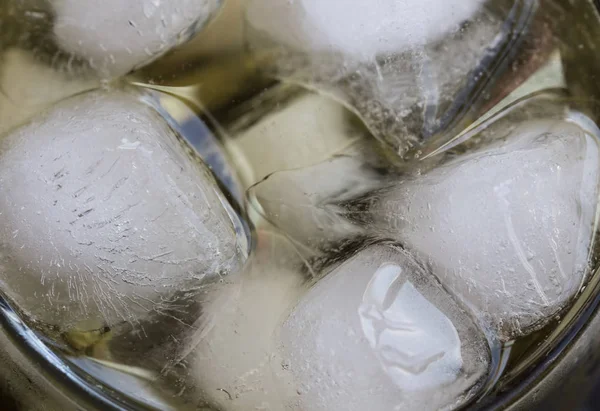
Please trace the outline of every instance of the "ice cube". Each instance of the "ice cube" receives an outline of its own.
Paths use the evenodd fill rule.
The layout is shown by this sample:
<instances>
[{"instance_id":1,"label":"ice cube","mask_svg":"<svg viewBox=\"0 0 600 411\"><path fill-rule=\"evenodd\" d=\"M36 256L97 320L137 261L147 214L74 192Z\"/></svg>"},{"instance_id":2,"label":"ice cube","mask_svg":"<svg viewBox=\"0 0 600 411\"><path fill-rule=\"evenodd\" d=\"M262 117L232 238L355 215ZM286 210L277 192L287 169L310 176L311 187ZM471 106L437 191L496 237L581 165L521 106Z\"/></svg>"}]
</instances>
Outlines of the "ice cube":
<instances>
[{"instance_id":1,"label":"ice cube","mask_svg":"<svg viewBox=\"0 0 600 411\"><path fill-rule=\"evenodd\" d=\"M340 204L360 196L379 186L377 171L369 166L364 157L355 153L348 152L333 157L319 164L294 170L275 172L249 190L249 196L252 206L269 221L301 246L302 252L307 252L306 257L316 257L327 251L333 246L345 240L366 234L364 228L353 223L345 214L345 210ZM358 144L358 149L365 147ZM349 149L354 152L355 147Z\"/></svg>"},{"instance_id":2,"label":"ice cube","mask_svg":"<svg viewBox=\"0 0 600 411\"><path fill-rule=\"evenodd\" d=\"M245 257L245 241L236 235L236 220L208 169L197 157L191 157L188 150L153 108L131 92L113 90L84 93L59 103L26 125L8 134L0 143L0 186L3 194L0 200L0 284L3 290L30 319L67 331L72 327L85 330L123 323L135 323L148 313L175 315L182 322L194 321L198 314L190 308L196 306L199 294L203 303L211 300L209 285L237 270Z\"/></svg>"},{"instance_id":3,"label":"ice cube","mask_svg":"<svg viewBox=\"0 0 600 411\"><path fill-rule=\"evenodd\" d=\"M255 251L244 268L238 296L216 318L214 327L183 344L187 367L178 367L180 378L188 378L185 393L193 403L204 402L214 405L216 409L232 411L263 410L281 410L286 409L278 392L271 366L273 359L273 333L280 322L283 314L289 310L291 302L296 300L305 289L306 276L302 269L302 263L293 247L283 236L264 230L259 230Z\"/></svg>"},{"instance_id":4,"label":"ice cube","mask_svg":"<svg viewBox=\"0 0 600 411\"><path fill-rule=\"evenodd\" d=\"M220 0L61 0L51 0L55 12L54 34L57 44L64 50L87 60L91 67L105 77L119 76L140 67L192 37L215 13L221 4Z\"/></svg>"},{"instance_id":5,"label":"ice cube","mask_svg":"<svg viewBox=\"0 0 600 411\"><path fill-rule=\"evenodd\" d=\"M244 174L252 175L246 179L248 185L255 184L274 172L307 167L323 161L346 148L363 135L363 130L352 126L353 115L345 107L334 100L318 94L306 92L298 86L280 85L269 90L250 102L239 117L238 124L234 124L230 129L233 139L232 149L242 150L244 158L249 164L249 171ZM256 112L266 112L259 120L255 120ZM269 155L265 154L264 146L269 147Z\"/></svg>"},{"instance_id":6,"label":"ice cube","mask_svg":"<svg viewBox=\"0 0 600 411\"><path fill-rule=\"evenodd\" d=\"M508 127L496 142L467 154L460 155L462 148L457 149L458 157L435 169L422 175L402 179L373 197L373 211L374 225L404 244L428 262L443 284L497 328L501 337L505 339L522 335L545 323L574 297L584 282L595 225L598 195L599 164L598 131L593 123L586 129L575 121L545 120L526 121L516 124L500 123L498 127Z\"/></svg>"},{"instance_id":7,"label":"ice cube","mask_svg":"<svg viewBox=\"0 0 600 411\"><path fill-rule=\"evenodd\" d=\"M375 137L401 155L417 154L420 142L432 136L452 134L451 130L463 127L466 114L475 114L490 96L494 81L509 65L523 40L536 7L533 1L500 3L475 0L462 1L414 0L369 2L364 0L323 2L315 0L301 0L275 3L267 0L253 0L245 15L249 26L249 41L258 56L263 57L269 74L286 81L293 82L330 94L341 100L361 117Z\"/></svg>"},{"instance_id":8,"label":"ice cube","mask_svg":"<svg viewBox=\"0 0 600 411\"><path fill-rule=\"evenodd\" d=\"M336 409L381 411L407 409L446 409L459 407L475 395L487 376L490 363L490 350L484 335L462 308L412 256L397 246L380 244L363 249L314 285L300 300L275 335L280 359L274 362L274 371L289 409L323 411Z\"/></svg>"}]
</instances>

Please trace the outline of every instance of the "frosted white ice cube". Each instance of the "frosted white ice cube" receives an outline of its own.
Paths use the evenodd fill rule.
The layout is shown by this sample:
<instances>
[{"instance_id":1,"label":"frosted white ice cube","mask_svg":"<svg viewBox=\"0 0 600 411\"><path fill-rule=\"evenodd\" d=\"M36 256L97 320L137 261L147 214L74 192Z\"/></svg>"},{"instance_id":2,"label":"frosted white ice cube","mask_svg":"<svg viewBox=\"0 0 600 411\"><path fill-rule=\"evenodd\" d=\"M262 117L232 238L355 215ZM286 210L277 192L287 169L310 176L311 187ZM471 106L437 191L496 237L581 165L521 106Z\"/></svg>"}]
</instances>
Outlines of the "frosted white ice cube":
<instances>
[{"instance_id":1,"label":"frosted white ice cube","mask_svg":"<svg viewBox=\"0 0 600 411\"><path fill-rule=\"evenodd\" d=\"M453 408L461 405L475 394L488 372L490 357L486 339L471 319L439 283L403 250L394 246L376 245L360 252L315 284L300 301L285 320L276 336L281 361L274 364L276 374L288 401L289 409L322 411L338 409L353 411L365 410L382 411L406 409L428 409Z\"/></svg>"},{"instance_id":2,"label":"frosted white ice cube","mask_svg":"<svg viewBox=\"0 0 600 411\"><path fill-rule=\"evenodd\" d=\"M247 18L253 28L266 34L270 37L295 49L310 52L334 51L360 59L371 59L378 54L399 52L439 38L458 29L460 24L476 13L484 0L380 0L376 1L364 0L294 0L288 1L252 0L247 8Z\"/></svg>"},{"instance_id":3,"label":"frosted white ice cube","mask_svg":"<svg viewBox=\"0 0 600 411\"><path fill-rule=\"evenodd\" d=\"M374 212L376 224L429 262L443 284L497 327L504 338L520 335L545 322L565 305L579 290L586 275L598 201L599 154L597 130L588 131L569 121L537 120L523 123L508 133L504 141L458 158L424 175L399 182L377 199Z\"/></svg>"},{"instance_id":4,"label":"frosted white ice cube","mask_svg":"<svg viewBox=\"0 0 600 411\"><path fill-rule=\"evenodd\" d=\"M208 290L204 286L235 270L243 259L243 248L238 241L223 197L205 165L191 157L164 120L151 108L133 95L119 91L98 91L77 96L57 104L30 123L8 134L0 143L0 277L0 286L31 319L66 329L86 323L92 328L104 324L110 326L123 321L134 323L149 311L161 313L176 303L184 316L187 300L173 297L178 293L191 300ZM206 293L202 301L211 299Z\"/></svg>"},{"instance_id":5,"label":"frosted white ice cube","mask_svg":"<svg viewBox=\"0 0 600 411\"><path fill-rule=\"evenodd\" d=\"M168 51L177 44L187 40L210 19L221 4L221 0L51 0L55 13L54 36L59 46L63 49L87 60L91 66L103 76L110 77L124 74L147 63L158 56Z\"/></svg>"}]
</instances>

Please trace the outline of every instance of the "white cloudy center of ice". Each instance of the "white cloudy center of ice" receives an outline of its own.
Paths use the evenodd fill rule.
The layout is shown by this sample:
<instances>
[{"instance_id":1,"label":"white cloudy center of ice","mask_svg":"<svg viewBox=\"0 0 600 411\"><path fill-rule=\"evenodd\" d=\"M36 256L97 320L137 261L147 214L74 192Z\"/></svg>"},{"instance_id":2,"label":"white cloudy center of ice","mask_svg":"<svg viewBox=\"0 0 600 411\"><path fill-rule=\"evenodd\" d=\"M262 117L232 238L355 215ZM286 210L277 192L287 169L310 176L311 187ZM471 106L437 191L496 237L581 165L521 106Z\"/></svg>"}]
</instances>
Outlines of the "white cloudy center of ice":
<instances>
[{"instance_id":1,"label":"white cloudy center of ice","mask_svg":"<svg viewBox=\"0 0 600 411\"><path fill-rule=\"evenodd\" d=\"M460 23L470 18L481 6L482 0L326 0L297 0L283 1L255 0L248 9L247 17L252 27L289 46L306 51L334 51L360 58L370 58L377 54L398 52L440 38L444 35L457 30Z\"/></svg>"}]
</instances>

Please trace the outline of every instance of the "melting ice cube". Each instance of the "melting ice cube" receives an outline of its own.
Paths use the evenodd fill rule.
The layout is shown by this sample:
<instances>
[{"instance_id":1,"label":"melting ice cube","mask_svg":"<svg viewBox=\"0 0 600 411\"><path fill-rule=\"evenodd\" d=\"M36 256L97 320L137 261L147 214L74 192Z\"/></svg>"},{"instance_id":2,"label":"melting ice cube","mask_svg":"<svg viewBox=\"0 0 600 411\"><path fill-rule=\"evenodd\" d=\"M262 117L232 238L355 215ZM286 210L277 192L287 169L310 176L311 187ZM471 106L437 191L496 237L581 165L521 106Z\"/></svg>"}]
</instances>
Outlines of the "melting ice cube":
<instances>
[{"instance_id":1,"label":"melting ice cube","mask_svg":"<svg viewBox=\"0 0 600 411\"><path fill-rule=\"evenodd\" d=\"M63 331L76 326L85 329L120 323L135 323L148 313L175 315L183 322L194 321L198 315L192 308L202 293L202 303L210 300L208 285L237 269L245 257L245 243L236 236L234 221L224 198L205 165L189 155L183 144L158 114L135 95L120 91L98 91L79 95L57 104L28 124L8 134L0 143L0 271L0 284L3 291L33 320L56 326Z\"/></svg>"},{"instance_id":2,"label":"melting ice cube","mask_svg":"<svg viewBox=\"0 0 600 411\"><path fill-rule=\"evenodd\" d=\"M349 155L340 155L322 163L312 166L295 170L276 172L249 190L254 205L266 218L296 241L318 253L333 243L363 234L364 230L347 219L343 214L343 210L338 204L367 192L376 186L377 177L376 172L363 163L360 158Z\"/></svg>"},{"instance_id":3,"label":"melting ice cube","mask_svg":"<svg viewBox=\"0 0 600 411\"><path fill-rule=\"evenodd\" d=\"M361 117L375 137L400 154L416 153L421 142L425 139L460 127L466 113L479 110L486 92L491 93L493 82L510 63L522 40L536 8L534 1L514 2L484 2L480 0L449 1L437 0L328 1L308 0L282 1L254 0L249 3L246 15L249 31L249 41L259 56L265 56L267 71L275 77L330 94L341 100Z\"/></svg>"},{"instance_id":4,"label":"melting ice cube","mask_svg":"<svg viewBox=\"0 0 600 411\"><path fill-rule=\"evenodd\" d=\"M435 279L406 252L393 245L374 245L358 253L314 285L301 299L276 334L281 362L275 362L275 372L291 409L324 411L335 409L384 411L406 409L435 409L459 406L473 397L485 379L490 363L490 353L485 337L469 316Z\"/></svg>"},{"instance_id":5,"label":"melting ice cube","mask_svg":"<svg viewBox=\"0 0 600 411\"><path fill-rule=\"evenodd\" d=\"M387 235L393 236L428 262L443 284L490 322L499 328L500 335L505 338L521 335L546 322L576 294L585 278L596 216L598 196L599 162L598 129L587 130L572 122L557 120L537 120L523 122L506 130L503 140L468 154L464 154L425 174L395 182L392 187L373 196L375 224Z\"/></svg>"},{"instance_id":6,"label":"melting ice cube","mask_svg":"<svg viewBox=\"0 0 600 411\"><path fill-rule=\"evenodd\" d=\"M220 0L51 0L55 12L54 35L59 46L64 50L87 60L92 68L105 77L122 75L145 64L191 37L213 16L221 4Z\"/></svg>"}]
</instances>

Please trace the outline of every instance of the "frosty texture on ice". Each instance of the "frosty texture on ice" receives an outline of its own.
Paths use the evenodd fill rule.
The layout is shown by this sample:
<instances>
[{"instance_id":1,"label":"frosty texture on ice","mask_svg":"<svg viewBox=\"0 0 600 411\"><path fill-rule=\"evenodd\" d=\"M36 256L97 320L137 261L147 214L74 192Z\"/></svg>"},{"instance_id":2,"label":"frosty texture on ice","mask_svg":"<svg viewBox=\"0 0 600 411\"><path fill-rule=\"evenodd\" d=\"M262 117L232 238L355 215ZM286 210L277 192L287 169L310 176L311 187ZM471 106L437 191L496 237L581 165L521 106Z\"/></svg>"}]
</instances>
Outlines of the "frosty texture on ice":
<instances>
[{"instance_id":1,"label":"frosty texture on ice","mask_svg":"<svg viewBox=\"0 0 600 411\"><path fill-rule=\"evenodd\" d=\"M485 337L469 316L429 273L405 251L393 245L375 245L361 251L314 285L301 299L276 334L281 362L274 361L274 368L290 409L322 411L338 409L343 402L345 410L353 411L366 410L381 411L407 409L443 409L459 406L472 397L485 379L490 363L490 353Z\"/></svg>"},{"instance_id":2,"label":"frosty texture on ice","mask_svg":"<svg viewBox=\"0 0 600 411\"><path fill-rule=\"evenodd\" d=\"M213 16L220 5L222 0L51 0L55 14L54 35L59 46L63 49L87 60L92 67L103 76L108 77L122 75L145 64L191 37Z\"/></svg>"},{"instance_id":3,"label":"frosty texture on ice","mask_svg":"<svg viewBox=\"0 0 600 411\"><path fill-rule=\"evenodd\" d=\"M298 0L286 1L252 0L247 15L248 19L256 29L263 30L271 37L280 41L290 47L310 53L319 52L338 52L362 60L370 61L378 55L403 51L439 38L456 29L460 23L471 17L479 8L483 0L380 0L376 2L365 0Z\"/></svg>"},{"instance_id":4,"label":"frosty texture on ice","mask_svg":"<svg viewBox=\"0 0 600 411\"><path fill-rule=\"evenodd\" d=\"M544 323L573 297L580 288L586 274L597 208L599 169L598 129L585 130L573 122L557 120L537 120L524 122L506 131L505 138L489 146L461 156L423 175L403 179L373 197L373 214L375 223L385 234L395 237L429 263L442 283L496 327L503 338L523 335L533 327Z\"/></svg>"},{"instance_id":5,"label":"frosty texture on ice","mask_svg":"<svg viewBox=\"0 0 600 411\"><path fill-rule=\"evenodd\" d=\"M31 319L58 326L63 330L86 322L90 327L137 321L149 311L159 313L175 303L183 314L187 299L193 300L202 292L204 300L209 300L207 285L235 270L242 262L245 252L237 240L232 219L226 209L223 197L206 167L188 155L181 142L158 114L135 96L122 91L98 91L79 95L59 103L28 124L12 132L0 142L0 264L0 286ZM186 297L175 301L175 292Z\"/></svg>"}]
</instances>

